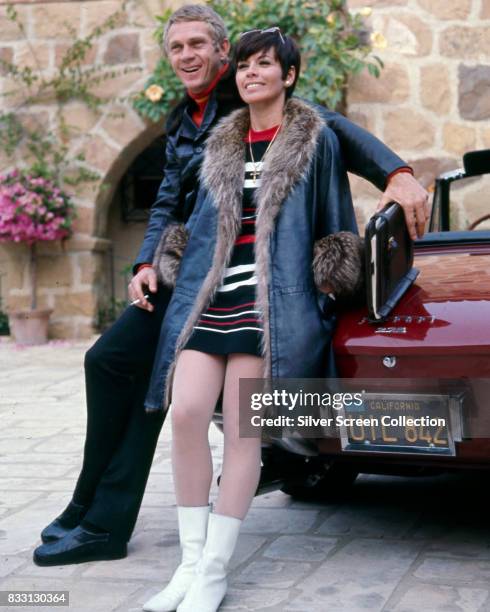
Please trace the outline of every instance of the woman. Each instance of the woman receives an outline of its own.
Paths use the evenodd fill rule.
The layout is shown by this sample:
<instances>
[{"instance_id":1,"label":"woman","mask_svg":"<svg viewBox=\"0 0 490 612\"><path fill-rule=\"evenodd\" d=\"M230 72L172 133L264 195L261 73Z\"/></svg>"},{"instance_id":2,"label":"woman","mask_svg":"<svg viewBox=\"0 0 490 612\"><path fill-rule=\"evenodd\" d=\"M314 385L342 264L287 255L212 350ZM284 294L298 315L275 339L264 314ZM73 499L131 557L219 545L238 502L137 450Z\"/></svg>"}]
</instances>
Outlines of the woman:
<instances>
[{"instance_id":1,"label":"woman","mask_svg":"<svg viewBox=\"0 0 490 612\"><path fill-rule=\"evenodd\" d=\"M201 187L173 296L163 324L164 349L161 376L166 376L165 410L172 400L172 456L182 554L182 561L167 587L143 606L146 611L215 612L226 593L226 567L233 553L241 524L254 497L260 474L260 438L240 438L238 432L238 386L240 378L282 377L323 377L330 371L330 342L332 323L322 315L326 297L316 289L312 262L315 242L333 232L356 229L349 189L336 138L312 106L291 98L300 70L300 54L294 42L277 28L243 33L235 51L236 77L239 93L248 106L223 119L208 139L201 175ZM208 437L209 424L221 391L224 428L224 458L218 497L212 513L209 506L212 465ZM330 269L321 252L315 253L317 283L324 284L322 272ZM335 272L329 280L335 290Z\"/></svg>"}]
</instances>

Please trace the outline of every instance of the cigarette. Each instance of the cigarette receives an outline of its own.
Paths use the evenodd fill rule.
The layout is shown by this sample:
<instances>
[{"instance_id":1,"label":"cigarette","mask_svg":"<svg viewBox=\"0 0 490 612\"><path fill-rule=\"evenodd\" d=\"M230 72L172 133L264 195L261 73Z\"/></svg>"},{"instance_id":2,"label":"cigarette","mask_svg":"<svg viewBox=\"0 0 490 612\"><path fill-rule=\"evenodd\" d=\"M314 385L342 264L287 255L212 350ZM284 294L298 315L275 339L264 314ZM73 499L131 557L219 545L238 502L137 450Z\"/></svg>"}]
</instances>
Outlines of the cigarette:
<instances>
[{"instance_id":1,"label":"cigarette","mask_svg":"<svg viewBox=\"0 0 490 612\"><path fill-rule=\"evenodd\" d=\"M141 299L139 298L135 300L131 302L130 301L130 306L136 305L137 304L141 302ZM148 299L149 298L149 294L145 294L144 297L144 299Z\"/></svg>"}]
</instances>

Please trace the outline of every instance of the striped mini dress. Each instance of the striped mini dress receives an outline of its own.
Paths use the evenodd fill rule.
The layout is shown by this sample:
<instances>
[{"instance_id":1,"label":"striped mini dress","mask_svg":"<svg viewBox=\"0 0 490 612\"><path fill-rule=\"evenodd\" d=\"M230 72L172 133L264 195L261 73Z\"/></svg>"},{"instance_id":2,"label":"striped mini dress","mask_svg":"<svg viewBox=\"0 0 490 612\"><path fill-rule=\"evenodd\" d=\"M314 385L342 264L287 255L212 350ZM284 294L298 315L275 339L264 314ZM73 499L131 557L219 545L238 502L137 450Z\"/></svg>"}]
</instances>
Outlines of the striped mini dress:
<instances>
[{"instance_id":1,"label":"striped mini dress","mask_svg":"<svg viewBox=\"0 0 490 612\"><path fill-rule=\"evenodd\" d=\"M229 264L224 273L222 283L216 293L214 300L201 315L185 348L213 354L245 353L260 356L263 330L261 315L256 305L256 288L257 284L254 247L255 239L256 208L254 198L254 191L260 184L261 161L253 161L247 143L242 209L241 230L236 239ZM261 160L277 128L260 132L251 132L251 146L254 160Z\"/></svg>"}]
</instances>

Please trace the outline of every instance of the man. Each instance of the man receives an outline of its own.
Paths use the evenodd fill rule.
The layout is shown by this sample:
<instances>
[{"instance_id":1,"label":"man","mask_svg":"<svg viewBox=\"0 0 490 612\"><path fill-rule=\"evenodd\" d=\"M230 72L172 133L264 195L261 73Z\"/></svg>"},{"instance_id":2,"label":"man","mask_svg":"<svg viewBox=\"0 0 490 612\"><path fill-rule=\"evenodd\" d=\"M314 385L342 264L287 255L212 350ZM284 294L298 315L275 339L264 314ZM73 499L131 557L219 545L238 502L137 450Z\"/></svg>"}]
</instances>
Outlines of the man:
<instances>
[{"instance_id":1,"label":"man","mask_svg":"<svg viewBox=\"0 0 490 612\"><path fill-rule=\"evenodd\" d=\"M167 25L164 36L164 47L175 72L186 88L187 95L171 114L167 123L166 163L164 176L134 268L135 274L129 286L130 297L139 303L128 308L117 321L85 355L87 409L88 413L83 465L72 499L65 511L41 532L44 544L34 551L34 561L40 565L55 565L124 557L140 507L156 444L164 416L161 410L146 415L144 406L151 408L161 404L163 385L157 371L152 374L163 317L171 294L170 290L157 284L156 273L151 263L163 232L171 220L187 221L193 209L198 175L204 144L211 129L220 118L242 105L227 58L230 47L222 19L207 6L187 5L174 12ZM422 235L428 215L427 194L414 179L405 163L375 138L340 115L324 110L325 117L338 137L348 169L366 178L385 191L379 206L393 198L402 204L412 236Z\"/></svg>"}]
</instances>

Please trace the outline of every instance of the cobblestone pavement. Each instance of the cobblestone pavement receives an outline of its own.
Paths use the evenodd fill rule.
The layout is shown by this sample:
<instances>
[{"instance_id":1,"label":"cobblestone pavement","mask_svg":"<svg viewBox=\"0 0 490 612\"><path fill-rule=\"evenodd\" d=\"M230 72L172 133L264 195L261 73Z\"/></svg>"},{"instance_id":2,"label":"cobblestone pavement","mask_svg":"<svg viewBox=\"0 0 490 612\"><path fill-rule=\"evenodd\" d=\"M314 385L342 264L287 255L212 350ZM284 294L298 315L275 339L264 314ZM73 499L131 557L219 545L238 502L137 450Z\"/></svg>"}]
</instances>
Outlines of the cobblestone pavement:
<instances>
[{"instance_id":1,"label":"cobblestone pavement","mask_svg":"<svg viewBox=\"0 0 490 612\"><path fill-rule=\"evenodd\" d=\"M222 611L348 612L365 611L415 612L456 611L472 612L489 610L490 548L489 511L483 495L488 482L484 477L448 476L415 479L361 475L346 500L319 505L298 502L278 491L256 498L246 520L232 566L229 590ZM71 612L139 611L142 603L164 586L178 560L177 527L170 472L168 424L164 427L138 522L127 559L50 568L37 568L31 561L32 550L39 541L39 532L68 502L80 467L85 425L85 413L82 362L88 343L53 342L46 346L21 349L6 341L0 343L0 405L2 426L0 433L0 590L69 590ZM221 452L221 434L213 427L210 434L217 470ZM1 609L26 610L33 608L14 607Z\"/></svg>"}]
</instances>

